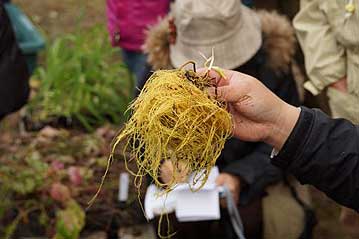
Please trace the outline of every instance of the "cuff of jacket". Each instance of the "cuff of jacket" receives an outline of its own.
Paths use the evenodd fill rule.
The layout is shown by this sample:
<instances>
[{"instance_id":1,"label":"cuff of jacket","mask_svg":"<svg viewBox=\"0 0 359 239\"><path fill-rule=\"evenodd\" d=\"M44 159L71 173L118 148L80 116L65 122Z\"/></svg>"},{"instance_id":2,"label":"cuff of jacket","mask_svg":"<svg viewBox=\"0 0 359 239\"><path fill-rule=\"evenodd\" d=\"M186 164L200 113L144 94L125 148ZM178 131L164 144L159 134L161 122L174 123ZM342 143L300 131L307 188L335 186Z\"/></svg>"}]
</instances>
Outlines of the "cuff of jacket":
<instances>
[{"instance_id":1,"label":"cuff of jacket","mask_svg":"<svg viewBox=\"0 0 359 239\"><path fill-rule=\"evenodd\" d=\"M287 140L279 153L275 156L271 158L272 164L285 170L287 169L292 162L299 158L304 150L303 148L307 141L311 133L313 127L314 121L314 112L309 109L305 107L301 107L301 112L298 120L295 126Z\"/></svg>"}]
</instances>

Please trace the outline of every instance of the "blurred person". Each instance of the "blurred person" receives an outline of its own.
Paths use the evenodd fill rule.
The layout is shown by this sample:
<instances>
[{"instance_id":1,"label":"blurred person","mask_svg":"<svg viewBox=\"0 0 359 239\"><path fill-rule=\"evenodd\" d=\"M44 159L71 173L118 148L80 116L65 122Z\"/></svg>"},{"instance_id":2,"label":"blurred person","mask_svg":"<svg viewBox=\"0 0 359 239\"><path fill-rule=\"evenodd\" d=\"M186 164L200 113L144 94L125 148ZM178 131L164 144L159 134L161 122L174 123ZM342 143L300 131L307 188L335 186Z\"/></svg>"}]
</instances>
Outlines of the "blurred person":
<instances>
[{"instance_id":1,"label":"blurred person","mask_svg":"<svg viewBox=\"0 0 359 239\"><path fill-rule=\"evenodd\" d=\"M334 1L308 0L301 2L301 10L293 21L299 42L303 50L305 57L306 72L311 80L305 83L305 88L315 95L326 89L329 99L330 107L333 117L343 117L355 123L359 124L359 107L356 106L359 101L359 29L359 0L354 1ZM347 4L348 2L352 2L352 4Z\"/></svg>"},{"instance_id":2,"label":"blurred person","mask_svg":"<svg viewBox=\"0 0 359 239\"><path fill-rule=\"evenodd\" d=\"M359 125L355 125L346 119L332 119L320 110L293 106L283 101L256 79L248 75L233 71L225 70L226 80L217 73L211 70L210 75L215 82L219 82L217 89L212 88L208 91L229 104L229 110L233 118L234 126L233 136L246 141L262 141L272 146L271 163L293 174L301 183L313 185L339 203L354 209L359 213ZM201 68L201 72L208 71Z\"/></svg>"},{"instance_id":3,"label":"blurred person","mask_svg":"<svg viewBox=\"0 0 359 239\"><path fill-rule=\"evenodd\" d=\"M137 1L129 0L107 0L107 17L108 21L107 24L112 46L121 48L122 57L129 69L135 76L136 81L135 86L138 87L140 80L146 77L150 69L146 62L146 56L142 51L142 47L145 37L145 32L148 27L156 23L159 19L167 14L169 10L170 0L135 0Z\"/></svg>"},{"instance_id":4,"label":"blurred person","mask_svg":"<svg viewBox=\"0 0 359 239\"><path fill-rule=\"evenodd\" d=\"M316 0L301 0L301 9L293 21L297 36L305 57L305 65L310 81L306 82L304 86L308 90L315 96L325 90L329 99L329 106L333 117L338 118L344 118L349 120L355 124L359 124L359 36L359 0L334 1ZM347 209L343 209L340 219L347 231L355 237L359 237L359 216L353 211Z\"/></svg>"},{"instance_id":5,"label":"blurred person","mask_svg":"<svg viewBox=\"0 0 359 239\"><path fill-rule=\"evenodd\" d=\"M27 101L29 94L29 73L27 67L26 62L16 41L15 35L9 18L5 9L2 0L0 3L0 86L0 120L7 115L20 109Z\"/></svg>"},{"instance_id":6,"label":"blurred person","mask_svg":"<svg viewBox=\"0 0 359 239\"><path fill-rule=\"evenodd\" d=\"M299 98L296 85L292 72L292 58L295 52L295 39L293 30L286 18L275 13L270 13L265 11L255 12L242 5L240 1L234 0L221 1L217 0L181 0L174 3L170 19L164 20L150 29L144 46L150 65L155 69L177 68L190 59L202 66L205 61L199 53L209 57L214 46L214 61L217 66L241 71L260 79L268 87L284 100L295 105L299 105ZM290 186L285 182L283 172L270 164L269 157L271 147L264 143L251 143L232 138L227 142L223 151L217 162L221 172L217 180L218 185L226 184L231 191L237 204L244 223L245 233L249 238L310 238L312 226L305 218L313 215L301 206L302 200L296 195L291 194ZM223 210L222 214L224 219L217 223L206 222L184 223L175 224L172 219L171 223L177 232L173 238L234 238L235 236L228 220L228 216ZM162 169L162 178L170 178L171 170ZM218 223L222 226L217 230L211 230L211 225L215 227Z\"/></svg>"},{"instance_id":7,"label":"blurred person","mask_svg":"<svg viewBox=\"0 0 359 239\"><path fill-rule=\"evenodd\" d=\"M260 9L274 10L286 15L289 19L291 19L295 16L299 9L299 0L252 0L252 3L253 7Z\"/></svg>"},{"instance_id":8,"label":"blurred person","mask_svg":"<svg viewBox=\"0 0 359 239\"><path fill-rule=\"evenodd\" d=\"M307 91L305 91L303 86L304 82L308 80L308 78L305 73L304 58L303 53L300 48L298 42L296 47L298 48L294 58L297 66L294 72L295 75L298 73L301 78L301 86L297 88L301 94L301 99L303 102L303 104L312 107L317 107L321 108L325 112L330 112L328 104L328 99L325 94L325 92L319 94L314 96ZM248 4L252 7L258 9L265 9L271 11L276 11L287 16L287 17L292 20L300 9L300 0L249 0L243 1L245 0L241 1Z\"/></svg>"}]
</instances>

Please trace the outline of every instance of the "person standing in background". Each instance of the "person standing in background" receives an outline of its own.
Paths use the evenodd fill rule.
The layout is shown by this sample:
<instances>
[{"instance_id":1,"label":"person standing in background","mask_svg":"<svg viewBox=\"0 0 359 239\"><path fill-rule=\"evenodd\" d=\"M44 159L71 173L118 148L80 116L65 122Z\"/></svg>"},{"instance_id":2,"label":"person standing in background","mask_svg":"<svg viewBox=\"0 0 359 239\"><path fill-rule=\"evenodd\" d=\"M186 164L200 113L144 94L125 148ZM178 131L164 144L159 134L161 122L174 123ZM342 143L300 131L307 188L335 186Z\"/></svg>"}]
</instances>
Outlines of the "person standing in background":
<instances>
[{"instance_id":1,"label":"person standing in background","mask_svg":"<svg viewBox=\"0 0 359 239\"><path fill-rule=\"evenodd\" d=\"M107 26L111 43L113 47L121 47L122 59L127 66L129 70L135 77L135 89L133 89L133 96L135 96L139 93L138 89L142 84L141 82L146 79L151 69L147 62L147 58L142 49L145 37L145 33L148 27L156 23L161 18L167 15L170 4L170 0L106 0L106 4ZM110 237L116 237L118 228L115 222L113 222L113 228L117 229L117 230L112 230L113 234L107 236Z\"/></svg>"},{"instance_id":2,"label":"person standing in background","mask_svg":"<svg viewBox=\"0 0 359 239\"><path fill-rule=\"evenodd\" d=\"M142 51L142 46L144 42L146 29L151 25L155 24L159 19L167 14L169 10L170 0L107 0L107 24L112 46L121 48L123 61L125 62L131 72L135 75L136 83L136 87L140 85L140 81L146 77L150 70L150 68L147 64L146 56Z\"/></svg>"},{"instance_id":3,"label":"person standing in background","mask_svg":"<svg viewBox=\"0 0 359 239\"><path fill-rule=\"evenodd\" d=\"M299 78L300 76L302 83L298 89L301 94L301 99L303 104L311 108L320 108L325 112L329 114L330 110L329 109L327 96L325 91L319 94L314 96L309 92L304 90L303 83L308 80L308 76L305 74L304 57L302 50L300 48L298 42L296 48L298 48L294 57L297 66L294 72L295 76ZM242 2L256 9L265 9L269 11L276 11L280 13L285 15L288 19L292 20L297 14L300 9L300 0L242 0Z\"/></svg>"},{"instance_id":4,"label":"person standing in background","mask_svg":"<svg viewBox=\"0 0 359 239\"><path fill-rule=\"evenodd\" d=\"M30 75L26 65L26 61L17 43L14 31L4 5L5 1L1 0L0 3L0 86L0 120L9 114L18 110L27 102L30 93L29 82Z\"/></svg>"},{"instance_id":5,"label":"person standing in background","mask_svg":"<svg viewBox=\"0 0 359 239\"><path fill-rule=\"evenodd\" d=\"M206 58L214 54L214 64L219 67L233 69L261 79L264 84L285 101L295 105L300 103L296 83L292 71L293 64L292 59L295 53L295 35L289 21L283 16L266 11L256 12L244 6L237 0L180 0L173 4L169 18L164 20L150 28L144 47L145 52L148 53L148 61L154 70L178 68L188 60L194 60L199 66L203 66ZM217 162L220 173L216 180L217 185L227 185L233 197L243 221L246 236L251 239L258 238L309 238L304 235L311 235L311 228L306 217L306 212L290 192L291 184L284 180L285 176L282 171L270 164L269 159L271 147L263 143L251 143L231 138L227 142ZM204 238L237 238L230 222L230 217L222 206L222 219L218 222L209 221L205 222L182 223L177 221L173 214L169 214L171 228L178 233L172 237L177 239ZM163 161L160 178L165 184L172 176L173 165L169 162ZM165 236L168 228L165 226L161 228L160 234ZM159 218L154 221L155 228L158 228ZM280 210L283 206L287 209Z\"/></svg>"},{"instance_id":6,"label":"person standing in background","mask_svg":"<svg viewBox=\"0 0 359 239\"><path fill-rule=\"evenodd\" d=\"M359 100L359 8L359 0L335 1L313 0L305 0L301 2L301 10L295 18L293 22L299 42L304 52L306 71L311 81L305 82L305 88L315 95L327 88L328 92L329 102L333 117L337 118L339 117L348 119L357 124L359 123L359 107L357 107Z\"/></svg>"},{"instance_id":7,"label":"person standing in background","mask_svg":"<svg viewBox=\"0 0 359 239\"><path fill-rule=\"evenodd\" d=\"M293 23L297 34L298 39L304 53L306 70L310 80L304 84L304 87L314 95L319 94L322 90L327 90L330 109L334 118L344 118L349 120L355 124L359 124L359 36L359 0L335 0L331 1L319 0L301 0L301 10L294 19ZM341 215L341 221L347 232L356 238L359 236L359 216L354 212L348 209L344 208Z\"/></svg>"}]
</instances>

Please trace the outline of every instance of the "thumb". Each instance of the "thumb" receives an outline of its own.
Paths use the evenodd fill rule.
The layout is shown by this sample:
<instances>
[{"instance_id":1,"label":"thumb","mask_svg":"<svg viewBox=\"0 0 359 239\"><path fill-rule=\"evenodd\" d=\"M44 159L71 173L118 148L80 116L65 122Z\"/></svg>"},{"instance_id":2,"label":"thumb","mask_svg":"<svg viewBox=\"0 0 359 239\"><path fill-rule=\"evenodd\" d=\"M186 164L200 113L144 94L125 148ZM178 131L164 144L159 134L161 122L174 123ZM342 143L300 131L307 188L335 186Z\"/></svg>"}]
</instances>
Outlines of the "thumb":
<instances>
[{"instance_id":1,"label":"thumb","mask_svg":"<svg viewBox=\"0 0 359 239\"><path fill-rule=\"evenodd\" d=\"M230 84L229 83L229 81L237 72L231 70L221 69L220 67L220 69L223 74L220 74L219 71L213 70L214 69L209 70L206 68L199 68L197 71L198 74L202 76L206 74L208 74L208 77L210 77L211 81L214 85L221 86Z\"/></svg>"}]
</instances>

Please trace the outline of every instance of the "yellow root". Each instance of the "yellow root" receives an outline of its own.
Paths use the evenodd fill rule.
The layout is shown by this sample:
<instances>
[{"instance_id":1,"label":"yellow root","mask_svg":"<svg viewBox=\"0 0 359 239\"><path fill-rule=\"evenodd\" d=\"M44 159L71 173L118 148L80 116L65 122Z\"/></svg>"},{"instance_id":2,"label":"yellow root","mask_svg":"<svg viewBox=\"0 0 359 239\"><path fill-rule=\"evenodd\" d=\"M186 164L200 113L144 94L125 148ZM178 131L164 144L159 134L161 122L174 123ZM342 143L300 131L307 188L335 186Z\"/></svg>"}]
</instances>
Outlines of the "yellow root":
<instances>
[{"instance_id":1,"label":"yellow root","mask_svg":"<svg viewBox=\"0 0 359 239\"><path fill-rule=\"evenodd\" d=\"M166 70L156 71L147 82L139 96L130 106L133 113L125 127L116 138L112 149L111 158L119 142L127 140L124 150L131 152L134 157L126 160L126 166L130 160L136 160L137 172L129 171L135 176L136 186L140 187L142 177L147 174L151 176L155 184L169 191L177 184L178 174L183 173L183 164L188 172L194 172L205 179L199 187L192 190L197 190L203 186L211 169L219 156L226 140L231 134L232 125L230 115L226 110L224 104L209 96L203 90L210 85L210 79L206 76L202 77L197 75L194 71L181 70ZM160 178L160 167L165 160L171 161L174 166L174 174L169 183L161 183ZM178 167L180 161L182 166Z\"/></svg>"},{"instance_id":2,"label":"yellow root","mask_svg":"<svg viewBox=\"0 0 359 239\"><path fill-rule=\"evenodd\" d=\"M116 149L120 142L124 142L123 154L126 168L134 177L134 183L138 190L138 197L140 197L140 188L145 175L150 175L157 186L164 188L163 193L168 193L176 184L187 180L188 174L193 173L193 181L188 183L193 191L199 190L205 183L211 170L220 154L227 139L231 136L232 126L231 116L226 110L226 105L207 94L206 88L212 85L208 73L203 76L196 75L194 62L188 62L177 70L162 70L154 72L135 101L129 106L132 116L113 141L111 152L105 174L103 175L100 186L96 194L89 203L89 208L99 193L103 184L111 163L114 158ZM167 178L166 183L161 182L161 165L166 166L166 162L170 162L172 173L171 178ZM208 59L206 65L209 70L213 69L224 76L220 68L213 66L213 52L212 57ZM170 233L168 215L166 215L167 230L167 236L158 235L162 238L168 238L175 234ZM134 159L138 170L132 171L127 165ZM189 63L193 64L194 72L182 69ZM158 232L159 233L163 219L161 214ZM131 153L131 158L126 158L127 152ZM202 180L200 185L192 188L200 180Z\"/></svg>"}]
</instances>

